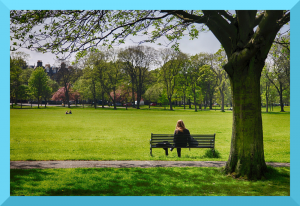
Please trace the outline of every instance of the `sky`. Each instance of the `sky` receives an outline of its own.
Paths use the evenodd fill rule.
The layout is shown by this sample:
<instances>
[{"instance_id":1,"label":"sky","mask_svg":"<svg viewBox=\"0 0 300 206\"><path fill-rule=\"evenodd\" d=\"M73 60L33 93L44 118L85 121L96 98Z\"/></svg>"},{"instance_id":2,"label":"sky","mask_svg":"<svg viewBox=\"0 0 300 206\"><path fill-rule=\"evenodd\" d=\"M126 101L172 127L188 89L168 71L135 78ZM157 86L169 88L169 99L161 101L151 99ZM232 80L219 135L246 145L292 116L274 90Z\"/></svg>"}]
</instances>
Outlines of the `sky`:
<instances>
[{"instance_id":1,"label":"sky","mask_svg":"<svg viewBox=\"0 0 300 206\"><path fill-rule=\"evenodd\" d=\"M179 47L182 52L193 55L202 52L214 53L220 49L221 45L214 35L209 31L210 32L204 32L199 35L198 39L191 40L190 41L188 36L185 36L179 41L180 45ZM55 54L47 53L44 54L39 52L31 51L30 50L21 48L16 51L22 51L30 55L30 58L28 58L28 64L31 65L37 65L37 61L40 60L43 62L43 66L46 64L50 64L51 66L55 64L56 55ZM118 48L122 48L133 45L138 45L135 43L133 43L129 37L125 42L125 44L123 44ZM164 46L159 46L155 43L146 43L142 45L145 45L150 46L154 48L167 48Z\"/></svg>"}]
</instances>

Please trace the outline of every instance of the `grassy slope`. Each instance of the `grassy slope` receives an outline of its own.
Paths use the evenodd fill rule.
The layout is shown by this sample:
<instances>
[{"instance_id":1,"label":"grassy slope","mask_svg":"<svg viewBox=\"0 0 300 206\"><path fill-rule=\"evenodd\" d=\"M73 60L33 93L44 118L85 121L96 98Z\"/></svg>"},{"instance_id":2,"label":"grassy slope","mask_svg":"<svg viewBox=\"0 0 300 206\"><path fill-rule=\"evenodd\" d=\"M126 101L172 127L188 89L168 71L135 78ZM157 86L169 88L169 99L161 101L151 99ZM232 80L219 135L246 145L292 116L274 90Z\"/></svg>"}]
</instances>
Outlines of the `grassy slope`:
<instances>
[{"instance_id":1,"label":"grassy slope","mask_svg":"<svg viewBox=\"0 0 300 206\"><path fill-rule=\"evenodd\" d=\"M173 133L177 120L182 118L190 132L195 134L216 133L216 149L221 153L221 158L215 160L221 160L226 161L229 155L232 123L232 111L222 112L218 111L203 111L195 112L192 110L182 110L172 111L151 109L153 110L146 110L146 105L144 110L131 109L127 110L123 109L114 110L110 109L76 108L72 108L73 115L64 115L66 108L28 109L11 109L11 160L178 160L175 150L166 158L163 149L153 149L154 158L149 156L149 141L151 133ZM290 162L290 147L289 143L290 137L289 133L290 129L290 116L289 112L284 113L275 112L271 113L263 113L264 144L266 161L283 162ZM214 160L204 157L205 149L183 149L181 160Z\"/></svg>"}]
</instances>

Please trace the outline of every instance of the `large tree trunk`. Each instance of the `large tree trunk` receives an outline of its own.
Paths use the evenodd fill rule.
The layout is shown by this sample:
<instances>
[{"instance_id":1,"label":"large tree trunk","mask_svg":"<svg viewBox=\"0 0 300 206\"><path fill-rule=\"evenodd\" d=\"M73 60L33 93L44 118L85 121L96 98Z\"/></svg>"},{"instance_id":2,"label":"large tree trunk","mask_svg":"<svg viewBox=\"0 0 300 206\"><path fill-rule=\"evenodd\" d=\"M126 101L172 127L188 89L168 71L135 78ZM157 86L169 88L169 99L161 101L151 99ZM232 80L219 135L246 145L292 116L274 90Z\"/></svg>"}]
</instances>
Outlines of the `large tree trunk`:
<instances>
[{"instance_id":1,"label":"large tree trunk","mask_svg":"<svg viewBox=\"0 0 300 206\"><path fill-rule=\"evenodd\" d=\"M262 128L261 108L260 106L261 102L260 91L260 72L257 72L257 68L262 68L263 64L258 65L252 62L250 64L246 64L245 68L236 69L232 76L230 78L231 88L233 96L233 119L232 134L230 155L225 168L226 171L238 177L245 177L251 179L260 179L264 174L267 168L264 158L263 133Z\"/></svg>"}]
</instances>

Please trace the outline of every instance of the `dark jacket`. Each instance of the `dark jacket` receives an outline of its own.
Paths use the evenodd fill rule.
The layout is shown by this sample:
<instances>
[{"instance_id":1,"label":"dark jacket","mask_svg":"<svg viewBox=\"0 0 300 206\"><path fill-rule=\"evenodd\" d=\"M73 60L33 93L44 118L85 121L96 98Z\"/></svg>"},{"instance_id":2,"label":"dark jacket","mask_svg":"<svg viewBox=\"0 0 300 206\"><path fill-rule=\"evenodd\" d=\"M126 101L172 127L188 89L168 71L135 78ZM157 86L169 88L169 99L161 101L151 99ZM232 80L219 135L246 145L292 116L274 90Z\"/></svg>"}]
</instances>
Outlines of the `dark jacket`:
<instances>
[{"instance_id":1,"label":"dark jacket","mask_svg":"<svg viewBox=\"0 0 300 206\"><path fill-rule=\"evenodd\" d=\"M175 147L186 147L188 142L190 138L190 133L188 129L184 129L183 132L180 132L179 129L177 133L175 129L174 135L174 139Z\"/></svg>"}]
</instances>

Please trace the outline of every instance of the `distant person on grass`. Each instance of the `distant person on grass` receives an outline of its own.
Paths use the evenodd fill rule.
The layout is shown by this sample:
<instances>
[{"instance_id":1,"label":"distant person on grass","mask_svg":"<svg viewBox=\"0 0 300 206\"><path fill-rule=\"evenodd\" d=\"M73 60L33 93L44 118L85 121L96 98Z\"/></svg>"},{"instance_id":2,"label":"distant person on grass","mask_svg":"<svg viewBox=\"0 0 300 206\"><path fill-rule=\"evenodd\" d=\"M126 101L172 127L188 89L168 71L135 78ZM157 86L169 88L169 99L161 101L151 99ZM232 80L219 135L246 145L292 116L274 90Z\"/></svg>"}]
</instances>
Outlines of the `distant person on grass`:
<instances>
[{"instance_id":1,"label":"distant person on grass","mask_svg":"<svg viewBox=\"0 0 300 206\"><path fill-rule=\"evenodd\" d=\"M188 138L187 136L191 134L190 133L188 129L186 129L184 124L182 120L178 120L176 126L174 134L174 139L175 147L177 147L177 151L178 157L181 157L181 148L179 147L186 147L189 139ZM170 148L170 151L174 150L172 149L174 148Z\"/></svg>"},{"instance_id":2,"label":"distant person on grass","mask_svg":"<svg viewBox=\"0 0 300 206\"><path fill-rule=\"evenodd\" d=\"M69 113L70 114L72 114L71 109Z\"/></svg>"},{"instance_id":3,"label":"distant person on grass","mask_svg":"<svg viewBox=\"0 0 300 206\"><path fill-rule=\"evenodd\" d=\"M67 110L65 114L69 114Z\"/></svg>"}]
</instances>

